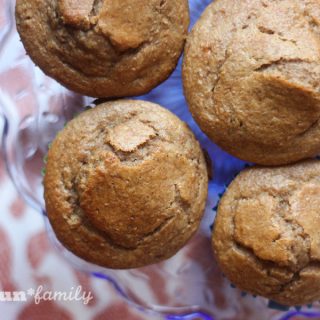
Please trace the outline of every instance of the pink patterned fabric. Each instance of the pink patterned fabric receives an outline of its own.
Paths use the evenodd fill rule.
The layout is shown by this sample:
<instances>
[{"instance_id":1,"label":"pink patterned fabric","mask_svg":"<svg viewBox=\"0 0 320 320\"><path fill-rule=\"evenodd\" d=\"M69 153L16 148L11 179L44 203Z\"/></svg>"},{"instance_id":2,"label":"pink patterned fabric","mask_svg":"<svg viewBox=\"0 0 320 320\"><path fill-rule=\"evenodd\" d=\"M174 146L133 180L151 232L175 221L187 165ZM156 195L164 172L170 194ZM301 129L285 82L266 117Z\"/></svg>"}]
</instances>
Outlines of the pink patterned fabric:
<instances>
[{"instance_id":1,"label":"pink patterned fabric","mask_svg":"<svg viewBox=\"0 0 320 320\"><path fill-rule=\"evenodd\" d=\"M41 215L28 207L17 193L5 172L4 164L1 158L0 163L0 202L1 206L0 223L0 291L26 291L31 288L35 289L40 285L44 286L48 291L65 291L69 292L72 287L82 286L82 290L86 292L91 291L94 297L86 307L82 301L43 301L37 306L30 296L26 302L0 302L0 319L10 320L14 319L23 320L76 320L80 319L105 320L132 320L159 319L159 317L151 315L146 316L126 303L115 291L107 281L95 278L77 270L71 268L69 264L60 256L56 252L49 241L45 232L43 219Z\"/></svg>"},{"instance_id":2,"label":"pink patterned fabric","mask_svg":"<svg viewBox=\"0 0 320 320\"><path fill-rule=\"evenodd\" d=\"M38 306L30 295L25 302L0 302L0 319L13 320L54 320L58 319L65 320L88 319L129 320L159 319L159 317L147 317L137 310L131 307L118 295L113 287L108 282L93 277L72 268L57 252L49 241L45 230L43 217L39 213L27 206L17 193L5 170L4 162L0 153L0 280L0 291L26 291L31 288L36 289L40 284L48 291L64 291L69 292L71 288L75 288L81 285L83 291L92 292L93 298L88 305L84 305L82 301L42 301ZM0 90L10 95L26 89L26 83L30 82L28 76L20 66L9 66L8 71L0 74ZM8 24L5 18L4 11L6 0L0 0L0 34ZM28 106L32 105L32 101L21 98L19 104L20 117L29 112ZM2 133L2 122L0 116L0 128Z\"/></svg>"}]
</instances>

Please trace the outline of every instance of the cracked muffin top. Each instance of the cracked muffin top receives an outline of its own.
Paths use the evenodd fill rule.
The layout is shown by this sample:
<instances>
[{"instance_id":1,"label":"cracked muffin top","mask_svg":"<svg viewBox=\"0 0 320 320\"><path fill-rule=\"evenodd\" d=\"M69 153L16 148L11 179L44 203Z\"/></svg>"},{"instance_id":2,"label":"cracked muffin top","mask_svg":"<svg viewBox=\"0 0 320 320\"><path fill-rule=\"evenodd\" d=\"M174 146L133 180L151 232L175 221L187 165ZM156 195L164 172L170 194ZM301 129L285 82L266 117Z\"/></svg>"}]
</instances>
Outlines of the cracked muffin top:
<instances>
[{"instance_id":1,"label":"cracked muffin top","mask_svg":"<svg viewBox=\"0 0 320 320\"><path fill-rule=\"evenodd\" d=\"M143 101L124 100L105 103L82 113L69 123L58 135L49 150L44 183L46 208L49 219L59 241L75 254L86 260L105 267L122 269L138 267L158 262L172 256L185 244L198 228L206 204L208 177L206 165L201 148L190 129L185 124L169 111L157 105Z\"/></svg>"},{"instance_id":2,"label":"cracked muffin top","mask_svg":"<svg viewBox=\"0 0 320 320\"><path fill-rule=\"evenodd\" d=\"M183 76L185 93L191 112L202 129L211 139L228 152L244 160L265 165L287 164L311 157L320 152L320 51L320 2L316 0L217 0L208 7L192 31L187 41L183 70Z\"/></svg>"},{"instance_id":3,"label":"cracked muffin top","mask_svg":"<svg viewBox=\"0 0 320 320\"><path fill-rule=\"evenodd\" d=\"M248 169L239 174L229 187L220 202L213 232L213 246L215 254L224 273L236 286L245 291L266 297L284 305L304 305L320 299L320 217L319 213L320 203L320 160L310 160L295 165L272 168L257 167Z\"/></svg>"},{"instance_id":4,"label":"cracked muffin top","mask_svg":"<svg viewBox=\"0 0 320 320\"><path fill-rule=\"evenodd\" d=\"M16 0L16 15L17 27L26 50L35 63L48 75L52 77L70 89L89 96L104 97L120 97L144 94L165 80L171 73L175 67L183 49L189 23L188 0L83 0L79 1L71 0Z\"/></svg>"}]
</instances>

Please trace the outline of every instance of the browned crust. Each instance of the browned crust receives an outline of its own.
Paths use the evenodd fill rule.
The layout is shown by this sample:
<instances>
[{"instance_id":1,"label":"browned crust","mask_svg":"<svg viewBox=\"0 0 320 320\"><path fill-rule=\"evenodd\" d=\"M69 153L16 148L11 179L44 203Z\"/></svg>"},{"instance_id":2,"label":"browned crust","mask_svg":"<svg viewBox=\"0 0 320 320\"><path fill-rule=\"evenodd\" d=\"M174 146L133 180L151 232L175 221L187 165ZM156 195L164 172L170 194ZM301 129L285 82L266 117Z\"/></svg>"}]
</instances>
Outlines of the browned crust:
<instances>
[{"instance_id":1,"label":"browned crust","mask_svg":"<svg viewBox=\"0 0 320 320\"><path fill-rule=\"evenodd\" d=\"M162 82L171 74L177 63L183 49L189 23L189 9L187 0L168 1L152 0L119 0L89 1L57 0L53 1L45 0L18 0L16 4L16 15L17 27L26 50L35 63L46 73L70 89L86 95L100 97L120 97L144 94Z\"/></svg>"},{"instance_id":2,"label":"browned crust","mask_svg":"<svg viewBox=\"0 0 320 320\"><path fill-rule=\"evenodd\" d=\"M86 260L110 268L132 268L155 263L172 256L188 241L198 228L205 207L208 180L205 160L199 144L188 127L170 112L154 104L142 101L125 100L106 103L81 114L67 125L64 130L60 132L50 148L44 181L46 206L49 219L58 238L69 250Z\"/></svg>"},{"instance_id":3,"label":"browned crust","mask_svg":"<svg viewBox=\"0 0 320 320\"><path fill-rule=\"evenodd\" d=\"M230 186L220 202L213 232L212 243L215 254L224 273L237 287L250 293L263 296L285 305L304 305L320 299L320 220L319 216L320 200L320 161L314 160L285 167L271 168L251 168L240 173Z\"/></svg>"},{"instance_id":4,"label":"browned crust","mask_svg":"<svg viewBox=\"0 0 320 320\"><path fill-rule=\"evenodd\" d=\"M320 88L319 84L320 66L319 36L320 32L320 2L315 0L275 0L242 0L228 1L218 0L209 6L189 36L186 47L183 68L183 76L185 93L191 112L202 129L211 139L228 152L244 160L265 165L276 165L289 163L314 156L320 152Z\"/></svg>"}]
</instances>

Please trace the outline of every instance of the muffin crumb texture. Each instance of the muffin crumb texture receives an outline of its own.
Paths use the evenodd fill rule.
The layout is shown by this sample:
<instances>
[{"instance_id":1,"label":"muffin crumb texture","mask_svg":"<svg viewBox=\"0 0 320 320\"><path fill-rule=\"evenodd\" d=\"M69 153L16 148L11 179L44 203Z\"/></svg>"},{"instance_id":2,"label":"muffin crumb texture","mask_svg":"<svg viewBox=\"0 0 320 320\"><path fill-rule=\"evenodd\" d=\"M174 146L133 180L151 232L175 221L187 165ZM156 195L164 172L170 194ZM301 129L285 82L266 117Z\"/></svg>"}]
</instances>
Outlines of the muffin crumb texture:
<instances>
[{"instance_id":1,"label":"muffin crumb texture","mask_svg":"<svg viewBox=\"0 0 320 320\"><path fill-rule=\"evenodd\" d=\"M223 197L219 206L213 233L213 248L223 271L231 282L243 290L266 297L285 305L304 305L320 299L320 217L319 213L320 203L320 179L319 175L320 161L309 161L288 167L268 168L252 168L244 171L234 180Z\"/></svg>"},{"instance_id":2,"label":"muffin crumb texture","mask_svg":"<svg viewBox=\"0 0 320 320\"><path fill-rule=\"evenodd\" d=\"M228 152L244 160L264 165L281 165L312 157L320 153L320 92L319 88L320 68L320 2L315 0L244 0L228 1L218 0L210 4L188 38L184 60L183 75L185 92L191 112L202 129L210 138Z\"/></svg>"},{"instance_id":3,"label":"muffin crumb texture","mask_svg":"<svg viewBox=\"0 0 320 320\"><path fill-rule=\"evenodd\" d=\"M143 101L124 100L106 103L83 113L69 123L63 131L58 134L49 151L45 178L44 182L46 206L49 219L58 238L69 250L88 261L111 268L132 268L158 262L173 255L185 244L198 228L205 207L208 182L206 164L199 144L186 124L168 111L154 104Z\"/></svg>"}]
</instances>

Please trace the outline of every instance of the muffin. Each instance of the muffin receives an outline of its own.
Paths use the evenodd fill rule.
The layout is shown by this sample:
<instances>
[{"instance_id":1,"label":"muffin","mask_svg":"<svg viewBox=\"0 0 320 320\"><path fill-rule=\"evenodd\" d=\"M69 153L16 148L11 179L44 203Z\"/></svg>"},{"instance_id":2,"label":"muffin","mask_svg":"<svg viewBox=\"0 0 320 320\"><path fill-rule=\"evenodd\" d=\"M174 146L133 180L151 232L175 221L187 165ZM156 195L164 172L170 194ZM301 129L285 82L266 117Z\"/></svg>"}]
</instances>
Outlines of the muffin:
<instances>
[{"instance_id":1,"label":"muffin","mask_svg":"<svg viewBox=\"0 0 320 320\"><path fill-rule=\"evenodd\" d=\"M213 232L212 242L214 251L221 269L231 282L241 289L250 293L266 297L283 305L296 306L307 304L320 299L320 217L319 213L320 203L320 162L316 160L309 160L295 165L270 168L257 167L248 169L239 174L229 187L220 202Z\"/></svg>"},{"instance_id":2,"label":"muffin","mask_svg":"<svg viewBox=\"0 0 320 320\"><path fill-rule=\"evenodd\" d=\"M319 52L320 40L320 2L315 0L236 0L232 1L218 0L210 4L192 31L187 41L183 70L184 91L192 114L201 128L212 140L229 153L243 160L264 165L281 165L312 157L320 152L320 56Z\"/></svg>"},{"instance_id":3,"label":"muffin","mask_svg":"<svg viewBox=\"0 0 320 320\"><path fill-rule=\"evenodd\" d=\"M16 14L17 28L27 52L36 64L48 75L52 77L68 88L85 95L100 97L117 97L139 95L146 93L166 79L174 69L183 49L189 23L189 9L187 0L118 0L90 1L56 0L52 1L44 0L16 0Z\"/></svg>"},{"instance_id":4,"label":"muffin","mask_svg":"<svg viewBox=\"0 0 320 320\"><path fill-rule=\"evenodd\" d=\"M157 105L143 101L125 100L105 103L82 113L69 123L57 136L49 150L44 181L46 210L51 224L59 241L76 255L90 262L109 268L123 269L139 267L158 262L172 256L188 241L198 228L206 204L208 179L206 164L201 148L190 129L185 124L169 111Z\"/></svg>"}]
</instances>

